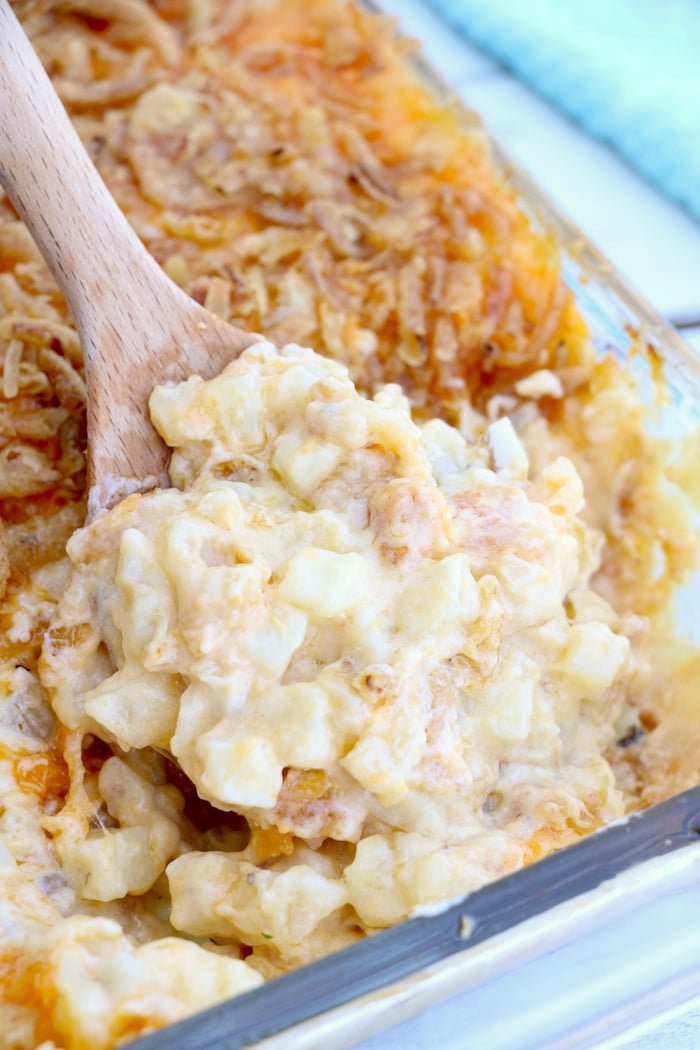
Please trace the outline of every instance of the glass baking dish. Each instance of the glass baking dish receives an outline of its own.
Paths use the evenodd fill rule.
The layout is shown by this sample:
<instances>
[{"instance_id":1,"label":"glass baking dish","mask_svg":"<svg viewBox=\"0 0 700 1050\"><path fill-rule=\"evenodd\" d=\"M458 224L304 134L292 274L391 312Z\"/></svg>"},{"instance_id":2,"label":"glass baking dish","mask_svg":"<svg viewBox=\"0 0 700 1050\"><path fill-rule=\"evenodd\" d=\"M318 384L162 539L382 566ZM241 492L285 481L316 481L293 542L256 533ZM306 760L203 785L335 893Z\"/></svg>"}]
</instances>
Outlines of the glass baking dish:
<instances>
[{"instance_id":1,"label":"glass baking dish","mask_svg":"<svg viewBox=\"0 0 700 1050\"><path fill-rule=\"evenodd\" d=\"M520 1050L560 1046L564 1034L569 1048L596 1046L603 1031L608 1036L688 1002L698 994L700 946L688 918L700 904L700 786L605 829L513 875L482 888L438 914L413 919L132 1044L135 1050L232 1050L253 1045L270 1050L318 1050L345 1046L459 992L472 991L476 1018L469 1031L480 1050ZM617 981L595 990L602 971L586 964L591 951L617 965L618 959L607 955L616 942L630 972L617 970ZM567 980L564 991L577 993L574 1004L551 992L557 980L577 966L575 987ZM508 1021L476 998L486 999L508 995ZM527 978L527 1001L514 999L512 991ZM653 904L655 919L650 929L643 924ZM539 981L531 981L534 967L544 971ZM558 953L569 950L563 970ZM616 928L624 932L625 940L616 939ZM528 1021L538 1014L536 1030Z\"/></svg>"},{"instance_id":2,"label":"glass baking dish","mask_svg":"<svg viewBox=\"0 0 700 1050\"><path fill-rule=\"evenodd\" d=\"M413 919L171 1027L131 1043L135 1050L228 1050L248 1046L308 1049L347 1046L458 992L470 992L469 1042L481 1050L600 1046L600 1041L693 1001L700 987L700 946L688 919L700 906L700 786L608 828L470 896L437 914ZM674 330L638 294L495 142L494 158L534 222L554 230L561 247L565 278L574 291L596 347L630 360L645 393L655 398L652 361L662 360L670 398L658 408L656 424L665 435L683 435L700 424L700 363ZM417 75L443 104L460 108L465 125L473 130L480 123L420 56L409 57ZM700 578L681 594L683 628L699 642ZM605 952L618 973L615 981L598 963ZM378 12L378 6L365 0L360 6ZM517 998L526 980L528 995Z\"/></svg>"}]
</instances>

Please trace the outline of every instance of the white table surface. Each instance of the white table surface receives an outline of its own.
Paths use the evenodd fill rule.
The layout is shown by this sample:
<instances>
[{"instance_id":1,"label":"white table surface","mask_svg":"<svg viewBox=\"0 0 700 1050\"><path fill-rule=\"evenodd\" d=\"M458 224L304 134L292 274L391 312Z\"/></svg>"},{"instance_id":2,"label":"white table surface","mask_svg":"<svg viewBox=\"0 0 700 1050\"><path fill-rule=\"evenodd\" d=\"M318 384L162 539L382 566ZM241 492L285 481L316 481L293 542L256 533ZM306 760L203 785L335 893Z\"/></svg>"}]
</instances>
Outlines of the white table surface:
<instances>
[{"instance_id":1,"label":"white table surface","mask_svg":"<svg viewBox=\"0 0 700 1050\"><path fill-rule=\"evenodd\" d=\"M385 11L397 16L404 31L420 39L428 57L519 163L529 170L560 206L667 319L683 326L683 336L700 351L700 225L654 189L605 146L598 143L482 53L467 44L419 0L379 0ZM357 1045L360 1050L480 1050L468 1040L469 996L456 997ZM700 1050L700 1007L665 1020L648 1031L606 1043L606 1050Z\"/></svg>"}]
</instances>

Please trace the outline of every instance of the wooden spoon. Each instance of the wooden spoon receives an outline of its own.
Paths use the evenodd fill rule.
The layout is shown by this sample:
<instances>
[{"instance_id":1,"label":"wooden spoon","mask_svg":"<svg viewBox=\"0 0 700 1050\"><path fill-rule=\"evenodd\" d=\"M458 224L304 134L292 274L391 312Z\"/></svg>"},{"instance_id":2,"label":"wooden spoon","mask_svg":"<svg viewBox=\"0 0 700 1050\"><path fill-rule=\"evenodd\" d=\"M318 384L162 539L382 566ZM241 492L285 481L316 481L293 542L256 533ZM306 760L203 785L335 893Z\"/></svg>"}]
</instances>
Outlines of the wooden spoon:
<instances>
[{"instance_id":1,"label":"wooden spoon","mask_svg":"<svg viewBox=\"0 0 700 1050\"><path fill-rule=\"evenodd\" d=\"M148 398L156 383L180 379L194 373L210 378L257 338L223 322L195 303L164 274L126 221L90 159L39 60L6 0L0 0L0 184L30 231L69 305L83 347L88 395L88 513L90 517L132 492L167 483L168 450L153 428L148 417Z\"/></svg>"}]
</instances>

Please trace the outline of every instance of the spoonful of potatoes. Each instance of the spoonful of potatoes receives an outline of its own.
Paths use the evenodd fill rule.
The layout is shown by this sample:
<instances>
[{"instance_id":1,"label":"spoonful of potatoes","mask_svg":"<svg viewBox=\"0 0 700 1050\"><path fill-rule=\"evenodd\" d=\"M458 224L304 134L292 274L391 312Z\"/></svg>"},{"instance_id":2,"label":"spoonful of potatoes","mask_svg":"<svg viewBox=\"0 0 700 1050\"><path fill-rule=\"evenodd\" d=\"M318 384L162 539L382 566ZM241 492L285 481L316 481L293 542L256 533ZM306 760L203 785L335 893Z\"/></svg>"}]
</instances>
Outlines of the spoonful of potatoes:
<instances>
[{"instance_id":1,"label":"spoonful of potatoes","mask_svg":"<svg viewBox=\"0 0 700 1050\"><path fill-rule=\"evenodd\" d=\"M147 398L158 383L180 380L193 373L210 379L257 338L220 320L187 296L158 266L127 222L85 150L55 90L7 0L0 0L0 184L30 231L69 306L83 349L88 397L88 513L90 517L132 492L167 484L168 450L150 423Z\"/></svg>"}]
</instances>

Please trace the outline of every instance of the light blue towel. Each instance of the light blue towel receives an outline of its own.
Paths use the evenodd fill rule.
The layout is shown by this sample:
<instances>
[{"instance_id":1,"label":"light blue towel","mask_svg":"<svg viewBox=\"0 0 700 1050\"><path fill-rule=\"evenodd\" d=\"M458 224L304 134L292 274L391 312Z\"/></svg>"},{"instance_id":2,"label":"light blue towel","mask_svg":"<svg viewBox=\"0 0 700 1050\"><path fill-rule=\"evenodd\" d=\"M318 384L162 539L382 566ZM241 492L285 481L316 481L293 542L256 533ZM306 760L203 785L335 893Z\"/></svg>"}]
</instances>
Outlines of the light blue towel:
<instances>
[{"instance_id":1,"label":"light blue towel","mask_svg":"<svg viewBox=\"0 0 700 1050\"><path fill-rule=\"evenodd\" d=\"M700 219L700 0L501 0L427 0L447 20L594 134L614 146L630 163Z\"/></svg>"}]
</instances>

